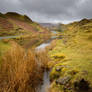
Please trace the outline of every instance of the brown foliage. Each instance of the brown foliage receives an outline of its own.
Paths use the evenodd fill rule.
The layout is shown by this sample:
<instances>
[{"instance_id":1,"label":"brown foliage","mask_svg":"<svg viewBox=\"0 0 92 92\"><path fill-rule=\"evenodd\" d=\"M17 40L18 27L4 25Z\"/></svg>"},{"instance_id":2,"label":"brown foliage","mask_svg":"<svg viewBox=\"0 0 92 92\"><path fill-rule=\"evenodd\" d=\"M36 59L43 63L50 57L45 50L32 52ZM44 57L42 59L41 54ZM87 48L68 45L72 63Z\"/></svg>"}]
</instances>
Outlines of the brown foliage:
<instances>
[{"instance_id":1,"label":"brown foliage","mask_svg":"<svg viewBox=\"0 0 92 92\"><path fill-rule=\"evenodd\" d=\"M14 42L13 47L10 51L6 53L6 54L3 58L0 71L0 92L34 92L35 87L38 83L41 78L40 70L37 64L35 59L35 55L29 50L25 52L25 50L19 46L15 43Z\"/></svg>"},{"instance_id":2,"label":"brown foliage","mask_svg":"<svg viewBox=\"0 0 92 92\"><path fill-rule=\"evenodd\" d=\"M44 68L48 68L48 64L49 60L47 53L47 51L45 50L40 50L42 51L38 51L36 52L36 56L38 63L38 65L39 63L41 67Z\"/></svg>"}]
</instances>

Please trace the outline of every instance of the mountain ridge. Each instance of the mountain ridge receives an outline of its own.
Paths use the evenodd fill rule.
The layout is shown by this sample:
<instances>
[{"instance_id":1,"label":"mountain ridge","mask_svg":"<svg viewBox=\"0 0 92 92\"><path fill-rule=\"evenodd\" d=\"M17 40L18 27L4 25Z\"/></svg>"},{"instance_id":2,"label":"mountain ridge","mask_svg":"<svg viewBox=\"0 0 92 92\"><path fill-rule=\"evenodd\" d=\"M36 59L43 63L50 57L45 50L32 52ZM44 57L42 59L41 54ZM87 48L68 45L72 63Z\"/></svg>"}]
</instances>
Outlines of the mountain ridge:
<instances>
[{"instance_id":1,"label":"mountain ridge","mask_svg":"<svg viewBox=\"0 0 92 92\"><path fill-rule=\"evenodd\" d=\"M4 13L0 13L0 33L1 31L0 36L2 36L15 35L22 34L35 33L35 34L40 33L48 33L48 30L43 27L37 23L32 21L27 15L22 15L15 12L10 12L3 14ZM7 32L7 31L11 33L9 35Z\"/></svg>"}]
</instances>

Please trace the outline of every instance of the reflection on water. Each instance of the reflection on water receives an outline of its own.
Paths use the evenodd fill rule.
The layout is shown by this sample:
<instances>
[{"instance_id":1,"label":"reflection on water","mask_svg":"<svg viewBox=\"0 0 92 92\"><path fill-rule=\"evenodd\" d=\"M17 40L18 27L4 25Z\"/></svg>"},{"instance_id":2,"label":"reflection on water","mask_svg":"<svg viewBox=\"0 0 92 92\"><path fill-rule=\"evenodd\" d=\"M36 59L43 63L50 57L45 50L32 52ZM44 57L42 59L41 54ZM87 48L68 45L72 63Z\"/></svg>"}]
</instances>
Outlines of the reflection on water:
<instances>
[{"instance_id":1,"label":"reflection on water","mask_svg":"<svg viewBox=\"0 0 92 92\"><path fill-rule=\"evenodd\" d=\"M52 33L57 34L57 32L55 31L51 31Z\"/></svg>"},{"instance_id":2,"label":"reflection on water","mask_svg":"<svg viewBox=\"0 0 92 92\"><path fill-rule=\"evenodd\" d=\"M35 49L38 50L44 50L45 48L46 47L50 45L50 43L44 43L42 44Z\"/></svg>"},{"instance_id":3,"label":"reflection on water","mask_svg":"<svg viewBox=\"0 0 92 92\"><path fill-rule=\"evenodd\" d=\"M44 70L43 81L42 85L39 85L37 89L37 92L48 92L48 90L50 86L50 82L49 73L51 71ZM52 40L56 39L58 36L52 36L51 38L37 47L36 46L36 51L46 50L44 49L51 44ZM57 32L53 31L52 31L55 35Z\"/></svg>"},{"instance_id":4,"label":"reflection on water","mask_svg":"<svg viewBox=\"0 0 92 92\"><path fill-rule=\"evenodd\" d=\"M48 92L48 89L50 85L49 72L49 71L44 70L43 79L43 80L42 84L39 85L36 92ZM44 43L43 43L37 47L36 46L36 51L46 50L44 49L48 46L49 46L52 40L51 39L49 40Z\"/></svg>"},{"instance_id":5,"label":"reflection on water","mask_svg":"<svg viewBox=\"0 0 92 92\"><path fill-rule=\"evenodd\" d=\"M0 40L4 39L13 38L20 37L18 36L6 36L4 37L0 37Z\"/></svg>"},{"instance_id":6,"label":"reflection on water","mask_svg":"<svg viewBox=\"0 0 92 92\"><path fill-rule=\"evenodd\" d=\"M51 41L59 37L57 36L52 36L51 38L37 47L36 46L36 50L40 50L38 51L42 50L46 49L44 48L50 45ZM55 31L51 31L55 34L58 32Z\"/></svg>"}]
</instances>

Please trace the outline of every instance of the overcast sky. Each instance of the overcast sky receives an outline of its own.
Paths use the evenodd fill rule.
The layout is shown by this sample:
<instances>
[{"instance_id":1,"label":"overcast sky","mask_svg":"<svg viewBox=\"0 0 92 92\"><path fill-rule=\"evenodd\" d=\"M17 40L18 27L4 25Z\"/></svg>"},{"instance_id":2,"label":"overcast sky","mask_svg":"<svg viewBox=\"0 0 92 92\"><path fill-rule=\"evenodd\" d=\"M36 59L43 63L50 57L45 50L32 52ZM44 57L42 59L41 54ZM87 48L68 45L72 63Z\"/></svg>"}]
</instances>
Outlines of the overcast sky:
<instances>
[{"instance_id":1,"label":"overcast sky","mask_svg":"<svg viewBox=\"0 0 92 92\"><path fill-rule=\"evenodd\" d=\"M0 12L4 12L2 13L9 12L17 12L21 14L27 14L33 21L42 22L58 22L67 23L75 20L79 20L83 18L92 18L92 0L0 0Z\"/></svg>"}]
</instances>

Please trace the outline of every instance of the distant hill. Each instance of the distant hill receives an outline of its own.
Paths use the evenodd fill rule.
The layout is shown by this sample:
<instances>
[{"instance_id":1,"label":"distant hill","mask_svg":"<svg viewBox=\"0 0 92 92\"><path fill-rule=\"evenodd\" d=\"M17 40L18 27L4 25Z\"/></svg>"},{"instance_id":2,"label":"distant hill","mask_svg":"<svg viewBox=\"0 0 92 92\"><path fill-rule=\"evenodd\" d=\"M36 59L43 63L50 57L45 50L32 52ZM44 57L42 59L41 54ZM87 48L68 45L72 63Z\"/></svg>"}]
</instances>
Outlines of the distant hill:
<instances>
[{"instance_id":1,"label":"distant hill","mask_svg":"<svg viewBox=\"0 0 92 92\"><path fill-rule=\"evenodd\" d=\"M83 32L92 31L92 19L83 19L79 21L77 21L63 26L67 27L66 28L67 31L68 29L71 33L71 31L74 32L79 32L77 31L81 32L82 31Z\"/></svg>"},{"instance_id":2,"label":"distant hill","mask_svg":"<svg viewBox=\"0 0 92 92\"><path fill-rule=\"evenodd\" d=\"M57 31L60 26L61 28L61 24L59 23L40 23L40 25L46 28L47 28L52 31Z\"/></svg>"},{"instance_id":3,"label":"distant hill","mask_svg":"<svg viewBox=\"0 0 92 92\"><path fill-rule=\"evenodd\" d=\"M58 26L58 24L52 23L40 23L40 25L42 25L44 27L49 27L47 28Z\"/></svg>"},{"instance_id":4,"label":"distant hill","mask_svg":"<svg viewBox=\"0 0 92 92\"><path fill-rule=\"evenodd\" d=\"M37 23L32 21L27 15L22 15L15 12L9 12L5 14L0 13L0 36L16 35L18 35L23 34L21 35L27 34L31 34L36 33L34 34L44 33L48 33L48 30L47 30Z\"/></svg>"}]
</instances>

